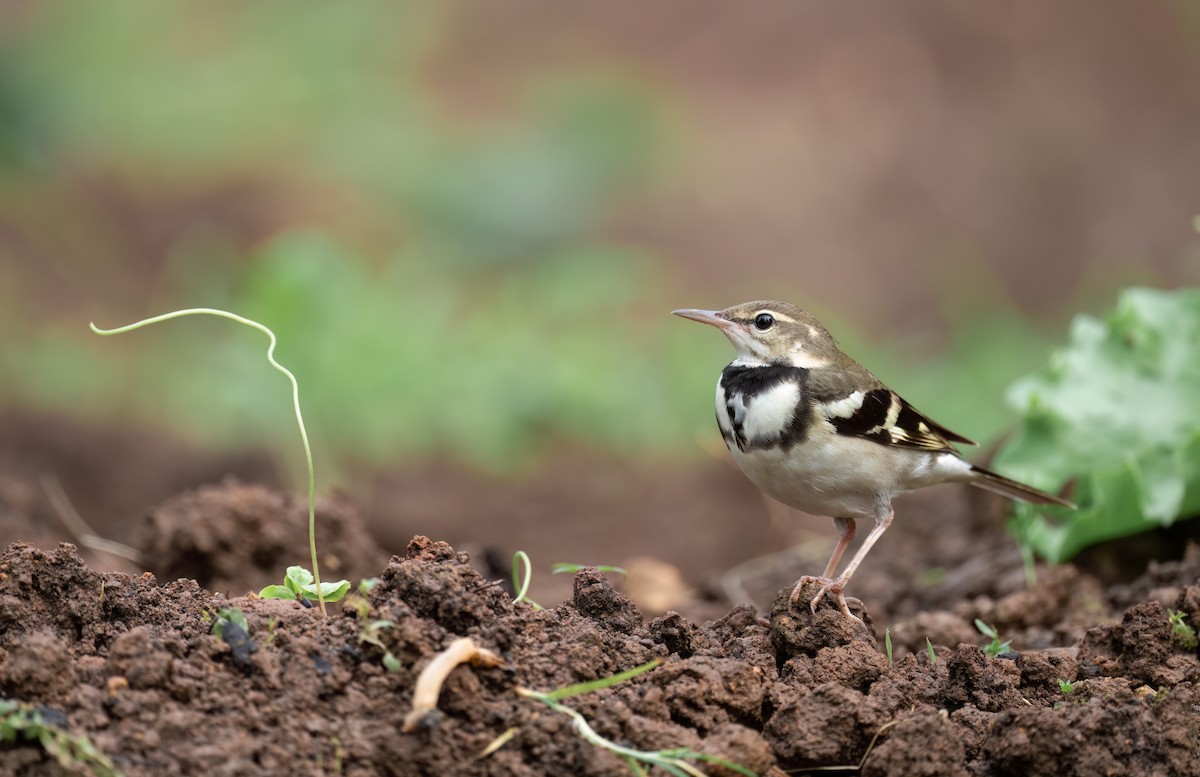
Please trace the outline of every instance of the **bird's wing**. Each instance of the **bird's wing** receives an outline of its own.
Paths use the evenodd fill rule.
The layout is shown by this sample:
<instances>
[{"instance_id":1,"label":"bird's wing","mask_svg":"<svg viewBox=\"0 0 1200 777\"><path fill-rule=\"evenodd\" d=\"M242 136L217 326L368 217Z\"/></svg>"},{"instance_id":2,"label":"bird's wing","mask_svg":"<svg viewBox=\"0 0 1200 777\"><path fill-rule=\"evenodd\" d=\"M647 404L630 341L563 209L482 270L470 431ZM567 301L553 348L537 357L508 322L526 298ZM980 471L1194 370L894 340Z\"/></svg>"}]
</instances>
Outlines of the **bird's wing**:
<instances>
[{"instance_id":1,"label":"bird's wing","mask_svg":"<svg viewBox=\"0 0 1200 777\"><path fill-rule=\"evenodd\" d=\"M833 426L837 434L867 439L885 445L919 450L955 452L954 443L976 445L973 441L938 424L916 410L900 396L885 386L863 367L854 363L820 375L810 375L809 392L816 412Z\"/></svg>"}]
</instances>

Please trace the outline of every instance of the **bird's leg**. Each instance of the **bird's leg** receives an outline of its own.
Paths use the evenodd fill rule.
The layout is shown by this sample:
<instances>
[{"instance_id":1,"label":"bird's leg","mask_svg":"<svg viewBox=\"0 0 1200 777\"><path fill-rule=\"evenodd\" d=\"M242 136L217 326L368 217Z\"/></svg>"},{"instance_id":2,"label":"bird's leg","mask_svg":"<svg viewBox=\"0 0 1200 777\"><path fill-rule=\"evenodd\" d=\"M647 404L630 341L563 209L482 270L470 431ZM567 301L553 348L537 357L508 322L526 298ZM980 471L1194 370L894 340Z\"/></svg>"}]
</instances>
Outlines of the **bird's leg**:
<instances>
[{"instance_id":1,"label":"bird's leg","mask_svg":"<svg viewBox=\"0 0 1200 777\"><path fill-rule=\"evenodd\" d=\"M827 593L832 593L836 595L839 607L843 614L858 620L850 613L843 594L843 590L866 555L890 525L894 516L894 512L890 504L886 502L879 502L876 508L875 525L870 532L841 575L837 578L823 582L821 590L809 605L815 613L818 602Z\"/></svg>"},{"instance_id":2,"label":"bird's leg","mask_svg":"<svg viewBox=\"0 0 1200 777\"><path fill-rule=\"evenodd\" d=\"M852 517L833 518L839 533L839 540L824 571L822 577L829 578L833 575L845 551L854 539L856 532L856 522Z\"/></svg>"},{"instance_id":3,"label":"bird's leg","mask_svg":"<svg viewBox=\"0 0 1200 777\"><path fill-rule=\"evenodd\" d=\"M834 521L839 533L838 541L823 574L819 577L806 575L800 578L793 588L790 598L790 604L794 605L798 600L803 587L811 582L819 582L822 586L822 591L814 600L812 608L815 613L815 602L838 581L832 577L845 551L854 539L856 531L856 523L854 519L849 517L837 517ZM839 605L845 614L850 614L843 597L839 594Z\"/></svg>"}]
</instances>

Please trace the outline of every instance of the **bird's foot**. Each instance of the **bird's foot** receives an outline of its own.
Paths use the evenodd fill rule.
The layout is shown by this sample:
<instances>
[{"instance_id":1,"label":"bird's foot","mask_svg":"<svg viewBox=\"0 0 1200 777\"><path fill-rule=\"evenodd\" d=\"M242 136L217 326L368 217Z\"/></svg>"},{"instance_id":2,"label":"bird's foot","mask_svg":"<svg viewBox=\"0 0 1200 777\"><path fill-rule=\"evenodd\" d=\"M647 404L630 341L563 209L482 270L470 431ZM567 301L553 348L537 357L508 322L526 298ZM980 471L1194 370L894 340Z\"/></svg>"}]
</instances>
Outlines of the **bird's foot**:
<instances>
[{"instance_id":1,"label":"bird's foot","mask_svg":"<svg viewBox=\"0 0 1200 777\"><path fill-rule=\"evenodd\" d=\"M829 594L833 595L841 613L846 617L856 621L863 622L851 612L843 592L847 581L845 577L831 578L820 576L803 576L796 583L790 596L790 605L795 606L800 600L803 589L812 582L820 585L820 590L809 602L811 613L816 614L818 605L822 598Z\"/></svg>"}]
</instances>

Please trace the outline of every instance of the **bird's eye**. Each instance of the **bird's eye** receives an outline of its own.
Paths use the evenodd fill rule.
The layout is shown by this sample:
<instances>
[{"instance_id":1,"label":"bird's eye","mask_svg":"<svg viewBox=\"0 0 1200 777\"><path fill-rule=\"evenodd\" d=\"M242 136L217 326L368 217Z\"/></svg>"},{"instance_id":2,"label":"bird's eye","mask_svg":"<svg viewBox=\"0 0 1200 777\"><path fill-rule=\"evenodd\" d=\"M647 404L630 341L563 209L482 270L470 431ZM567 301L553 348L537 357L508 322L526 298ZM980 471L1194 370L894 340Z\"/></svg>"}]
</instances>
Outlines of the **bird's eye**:
<instances>
[{"instance_id":1,"label":"bird's eye","mask_svg":"<svg viewBox=\"0 0 1200 777\"><path fill-rule=\"evenodd\" d=\"M757 315L754 320L755 326L759 331L765 331L769 329L774 325L775 321L774 317L770 314L765 312Z\"/></svg>"}]
</instances>

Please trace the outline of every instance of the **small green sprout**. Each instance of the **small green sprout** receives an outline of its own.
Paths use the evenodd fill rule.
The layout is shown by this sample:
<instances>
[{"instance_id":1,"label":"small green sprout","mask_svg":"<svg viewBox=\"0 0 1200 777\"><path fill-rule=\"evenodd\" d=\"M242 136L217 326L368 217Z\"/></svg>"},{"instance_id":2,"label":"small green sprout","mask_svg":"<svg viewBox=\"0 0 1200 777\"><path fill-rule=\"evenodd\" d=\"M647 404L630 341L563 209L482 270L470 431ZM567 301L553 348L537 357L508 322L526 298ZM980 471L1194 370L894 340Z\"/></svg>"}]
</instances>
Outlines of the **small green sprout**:
<instances>
[{"instance_id":1,"label":"small green sprout","mask_svg":"<svg viewBox=\"0 0 1200 777\"><path fill-rule=\"evenodd\" d=\"M97 334L106 336L128 332L149 325L185 316L203 314L226 318L263 332L269 339L266 357L270 365L288 378L292 387L293 408L303 447L307 469L309 514L308 519L310 557L313 575L317 583L317 601L322 615L326 615L324 589L320 582L315 529L315 477L312 453L300 407L298 382L293 373L273 358L277 340L273 331L261 323L224 310L212 308L191 308L173 311L112 329L103 329L90 322L89 327Z\"/></svg>"},{"instance_id":2,"label":"small green sprout","mask_svg":"<svg viewBox=\"0 0 1200 777\"><path fill-rule=\"evenodd\" d=\"M926 645L926 652L930 662L932 665L937 663L937 655L929 638L925 637Z\"/></svg>"},{"instance_id":3,"label":"small green sprout","mask_svg":"<svg viewBox=\"0 0 1200 777\"><path fill-rule=\"evenodd\" d=\"M402 665L398 659L383 642L379 635L380 630L396 627L395 621L382 619L372 621L364 625L358 636L359 642L370 644L380 648L384 653L382 660L384 667L390 672L395 673L401 671Z\"/></svg>"},{"instance_id":4,"label":"small green sprout","mask_svg":"<svg viewBox=\"0 0 1200 777\"><path fill-rule=\"evenodd\" d=\"M627 571L622 567L607 565L590 565L567 563L555 563L552 568L552 574L563 574L565 573L574 574L585 568L593 568L600 572L615 573L623 575L627 575Z\"/></svg>"},{"instance_id":5,"label":"small green sprout","mask_svg":"<svg viewBox=\"0 0 1200 777\"><path fill-rule=\"evenodd\" d=\"M320 600L332 602L342 599L349 590L350 584L348 580L321 583L319 587L314 581L313 574L301 566L289 566L286 571L283 585L274 584L264 587L257 595L263 599Z\"/></svg>"},{"instance_id":6,"label":"small green sprout","mask_svg":"<svg viewBox=\"0 0 1200 777\"><path fill-rule=\"evenodd\" d=\"M512 577L513 587L516 594L513 603L526 602L539 611L545 608L528 598L527 594L531 580L531 563L527 554L523 551L518 551L513 555L512 568Z\"/></svg>"},{"instance_id":7,"label":"small green sprout","mask_svg":"<svg viewBox=\"0 0 1200 777\"><path fill-rule=\"evenodd\" d=\"M1071 681L1059 678L1057 681L1060 690L1064 696L1068 696L1074 692L1074 683Z\"/></svg>"},{"instance_id":8,"label":"small green sprout","mask_svg":"<svg viewBox=\"0 0 1200 777\"><path fill-rule=\"evenodd\" d=\"M1011 640L1000 642L998 631L992 626L986 623L977 617L973 623L979 631L985 636L990 638L991 642L983 648L984 653L991 658L995 658L998 656L1011 650Z\"/></svg>"},{"instance_id":9,"label":"small green sprout","mask_svg":"<svg viewBox=\"0 0 1200 777\"><path fill-rule=\"evenodd\" d=\"M32 705L8 699L0 699L0 742L13 743L20 741L35 741L65 769L73 773L79 773L83 769L96 777L123 777L110 759L96 749L88 738L72 734L46 720L46 714L40 709Z\"/></svg>"},{"instance_id":10,"label":"small green sprout","mask_svg":"<svg viewBox=\"0 0 1200 777\"><path fill-rule=\"evenodd\" d=\"M249 626L246 617L241 609L234 607L225 607L218 610L216 617L212 622L212 633L219 639L224 640L224 630L230 623L239 627L245 632L249 634Z\"/></svg>"},{"instance_id":11,"label":"small green sprout","mask_svg":"<svg viewBox=\"0 0 1200 777\"><path fill-rule=\"evenodd\" d=\"M885 651L889 667L893 665L893 648L890 633L890 629L885 629Z\"/></svg>"},{"instance_id":12,"label":"small green sprout","mask_svg":"<svg viewBox=\"0 0 1200 777\"><path fill-rule=\"evenodd\" d=\"M1187 614L1181 611L1168 610L1168 617L1176 642L1188 650L1196 650L1200 642L1195 628L1186 622Z\"/></svg>"},{"instance_id":13,"label":"small green sprout","mask_svg":"<svg viewBox=\"0 0 1200 777\"><path fill-rule=\"evenodd\" d=\"M704 777L704 773L687 760L712 763L746 777L755 777L754 773L747 768L718 757L697 752L687 748L676 748L653 751L643 751L623 746L603 737L593 729L582 714L560 703L562 699L612 686L650 670L661 664L661 659L655 659L644 664L608 677L569 686L548 692L537 692L520 686L515 691L522 697L534 699L571 718L576 732L586 741L593 745L609 750L624 760L635 775L646 775L647 771L643 765L660 767L674 777Z\"/></svg>"}]
</instances>

